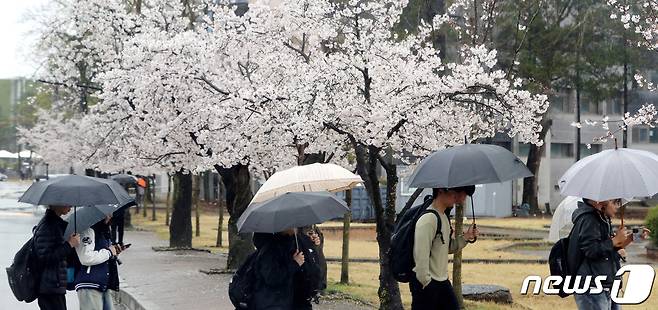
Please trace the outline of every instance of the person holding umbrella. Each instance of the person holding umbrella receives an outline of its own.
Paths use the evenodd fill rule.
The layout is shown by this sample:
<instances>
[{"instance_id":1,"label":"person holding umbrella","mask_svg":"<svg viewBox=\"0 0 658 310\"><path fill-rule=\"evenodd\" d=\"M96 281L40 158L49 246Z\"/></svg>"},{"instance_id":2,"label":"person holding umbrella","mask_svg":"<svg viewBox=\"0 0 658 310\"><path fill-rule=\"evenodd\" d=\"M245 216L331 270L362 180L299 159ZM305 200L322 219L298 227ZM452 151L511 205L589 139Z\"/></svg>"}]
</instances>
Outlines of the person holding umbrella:
<instances>
[{"instance_id":1,"label":"person holding umbrella","mask_svg":"<svg viewBox=\"0 0 658 310\"><path fill-rule=\"evenodd\" d=\"M253 239L254 244L257 249L257 260L255 266L255 285L250 309L288 309L292 310L313 309L310 300L318 288L320 273L316 252L312 250L311 241L306 235L296 235L295 229L289 229L275 234L265 233L255 233Z\"/></svg>"},{"instance_id":2,"label":"person holding umbrella","mask_svg":"<svg viewBox=\"0 0 658 310\"><path fill-rule=\"evenodd\" d=\"M118 290L118 275L116 265L116 257L121 251L120 247L112 244L110 238L110 231L109 224L112 218L111 213L101 220L85 230L81 234L81 243L75 247L81 265L79 270L77 270L75 280L75 287L78 297L81 309L92 310L113 310L113 304L111 296L108 289L113 289Z\"/></svg>"},{"instance_id":3,"label":"person holding umbrella","mask_svg":"<svg viewBox=\"0 0 658 310\"><path fill-rule=\"evenodd\" d=\"M573 270L576 276L603 276L607 277L602 283L605 292L598 294L591 294L587 293L574 295L578 309L618 309L618 305L613 302L610 295L610 290L616 277L616 273L621 267L621 253L634 239L633 234L628 232L626 228L622 225L613 233L611 220L621 206L621 199L613 199L599 202L588 199L578 203L578 207L573 213L572 218L574 225L570 235L569 247L567 251L569 270ZM649 230L643 229L643 238L648 234Z\"/></svg>"},{"instance_id":4,"label":"person holding umbrella","mask_svg":"<svg viewBox=\"0 0 658 310\"><path fill-rule=\"evenodd\" d=\"M304 227L340 217L349 211L345 202L326 192L289 192L262 202L251 204L238 220L238 232L243 233L254 232L253 240L257 250L246 262L254 261L252 269L254 284L246 300L232 301L239 309L279 309L283 310L312 309L310 301L318 291L321 283L317 252L314 247L318 240L313 241L308 235L297 232L295 227ZM231 295L231 285L229 285L229 295Z\"/></svg>"},{"instance_id":5,"label":"person holding umbrella","mask_svg":"<svg viewBox=\"0 0 658 310\"><path fill-rule=\"evenodd\" d=\"M409 286L412 296L412 310L427 309L459 309L459 304L451 283L448 278L448 265L449 259L448 254L453 253L465 247L468 242L474 242L479 234L478 229L472 224L464 234L456 234L453 238L453 232L448 215L451 208L456 205L463 205L465 200L466 196L472 196L475 190L475 186L466 186L446 189L440 188L433 188L433 200L426 213L420 217L415 227L413 254L415 265L415 277L411 279ZM441 221L441 231L438 230L439 225L438 221Z\"/></svg>"},{"instance_id":6,"label":"person holding umbrella","mask_svg":"<svg viewBox=\"0 0 658 310\"><path fill-rule=\"evenodd\" d=\"M38 298L38 304L41 310L66 310L66 301L65 297L66 291L67 269L67 258L72 252L72 248L76 247L80 242L80 236L77 234L72 234L65 240L64 233L68 223L60 217L70 212L72 206L51 205L47 209L45 214L36 227L34 242L37 258L39 265L43 266L39 283Z\"/></svg>"}]
</instances>

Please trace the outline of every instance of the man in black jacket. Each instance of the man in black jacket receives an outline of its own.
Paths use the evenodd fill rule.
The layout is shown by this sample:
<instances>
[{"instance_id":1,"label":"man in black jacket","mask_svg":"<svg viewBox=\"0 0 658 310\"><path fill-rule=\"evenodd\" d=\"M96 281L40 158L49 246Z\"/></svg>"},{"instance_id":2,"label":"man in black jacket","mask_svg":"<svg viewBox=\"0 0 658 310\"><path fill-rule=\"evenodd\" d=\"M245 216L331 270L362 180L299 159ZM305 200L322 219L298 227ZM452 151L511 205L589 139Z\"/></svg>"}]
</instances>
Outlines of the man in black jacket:
<instances>
[{"instance_id":1,"label":"man in black jacket","mask_svg":"<svg viewBox=\"0 0 658 310\"><path fill-rule=\"evenodd\" d=\"M584 198L584 202L579 202L578 208L573 212L572 219L574 226L570 235L568 254L568 262L569 270L573 270L576 275L580 275L583 279L587 276L593 276L590 286L595 287L594 277L605 275L606 279L602 283L604 291L598 294L576 294L575 299L579 310L600 309L618 309L611 299L610 291L620 266L620 258L618 251L629 245L633 240L632 234L628 234L626 228L622 226L613 235L612 230L611 219L621 205L620 199L598 202Z\"/></svg>"},{"instance_id":2,"label":"man in black jacket","mask_svg":"<svg viewBox=\"0 0 658 310\"><path fill-rule=\"evenodd\" d=\"M37 226L34 236L34 244L38 260L41 267L41 274L39 286L38 303L41 310L66 310L66 303L65 296L67 283L66 260L68 255L72 253L72 249L80 243L80 238L78 234L74 234L65 240L64 232L68 223L60 217L70 211L71 206L49 206L44 216Z\"/></svg>"}]
</instances>

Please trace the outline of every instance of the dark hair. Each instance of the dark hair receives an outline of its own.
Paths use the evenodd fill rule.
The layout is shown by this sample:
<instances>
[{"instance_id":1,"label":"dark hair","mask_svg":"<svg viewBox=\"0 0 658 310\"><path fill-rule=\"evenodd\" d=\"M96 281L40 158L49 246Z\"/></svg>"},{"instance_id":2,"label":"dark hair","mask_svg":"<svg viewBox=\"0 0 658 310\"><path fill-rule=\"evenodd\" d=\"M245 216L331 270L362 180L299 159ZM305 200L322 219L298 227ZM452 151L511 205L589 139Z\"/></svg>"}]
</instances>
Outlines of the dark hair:
<instances>
[{"instance_id":1,"label":"dark hair","mask_svg":"<svg viewBox=\"0 0 658 310\"><path fill-rule=\"evenodd\" d=\"M470 186L465 186L450 188L433 188L433 190L432 195L434 199L439 195L442 193L451 191L459 193L464 193L468 195L468 196L472 196L474 194L475 190L475 186L473 185L468 185Z\"/></svg>"}]
</instances>

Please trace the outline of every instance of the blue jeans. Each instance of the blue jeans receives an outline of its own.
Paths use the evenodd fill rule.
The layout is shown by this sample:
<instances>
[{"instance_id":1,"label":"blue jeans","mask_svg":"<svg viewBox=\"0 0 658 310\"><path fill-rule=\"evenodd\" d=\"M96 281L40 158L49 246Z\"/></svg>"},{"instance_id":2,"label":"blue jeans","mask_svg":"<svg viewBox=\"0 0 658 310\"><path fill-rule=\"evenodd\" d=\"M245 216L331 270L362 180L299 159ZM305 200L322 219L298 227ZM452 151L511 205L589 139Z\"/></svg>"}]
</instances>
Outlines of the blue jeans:
<instances>
[{"instance_id":1,"label":"blue jeans","mask_svg":"<svg viewBox=\"0 0 658 310\"><path fill-rule=\"evenodd\" d=\"M577 306L579 310L619 310L622 308L620 306L612 301L609 291L603 291L602 293L596 294L576 294L574 295Z\"/></svg>"}]
</instances>

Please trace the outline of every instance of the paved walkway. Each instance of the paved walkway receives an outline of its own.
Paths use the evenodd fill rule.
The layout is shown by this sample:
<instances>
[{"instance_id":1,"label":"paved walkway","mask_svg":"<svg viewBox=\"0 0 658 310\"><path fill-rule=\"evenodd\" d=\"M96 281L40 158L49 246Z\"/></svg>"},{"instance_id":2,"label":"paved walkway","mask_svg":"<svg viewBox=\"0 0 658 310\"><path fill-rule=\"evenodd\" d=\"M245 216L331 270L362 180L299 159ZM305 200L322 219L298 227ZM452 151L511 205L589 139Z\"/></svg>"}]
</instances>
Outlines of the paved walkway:
<instances>
[{"instance_id":1,"label":"paved walkway","mask_svg":"<svg viewBox=\"0 0 658 310\"><path fill-rule=\"evenodd\" d=\"M170 252L156 252L152 250L152 246L167 246L169 242L158 239L152 232L128 231L125 238L125 243L132 243L131 248L122 253L120 258L123 262L119 270L122 281L122 289L131 296L146 310L183 309L189 310L224 309L233 309L227 294L230 275L207 275L198 271L202 269L221 268L225 266L226 260L225 255L192 251ZM343 301L324 302L314 307L315 309L330 310L357 310L370 308Z\"/></svg>"}]
</instances>

